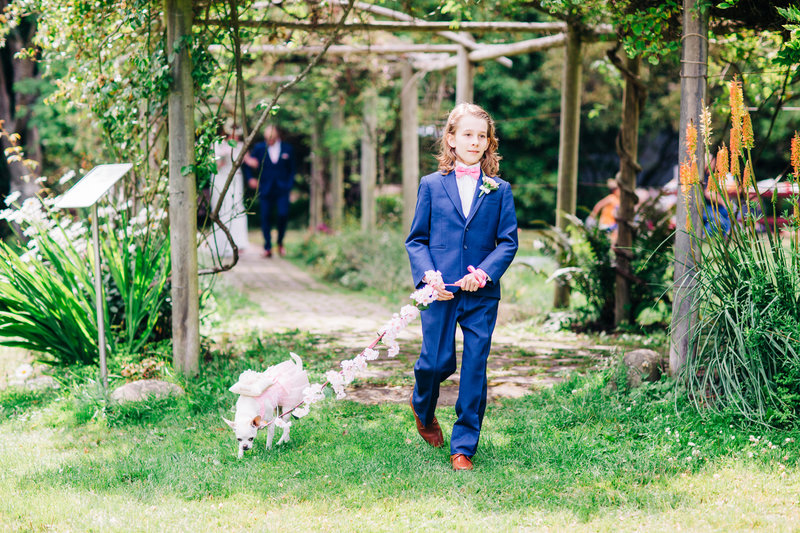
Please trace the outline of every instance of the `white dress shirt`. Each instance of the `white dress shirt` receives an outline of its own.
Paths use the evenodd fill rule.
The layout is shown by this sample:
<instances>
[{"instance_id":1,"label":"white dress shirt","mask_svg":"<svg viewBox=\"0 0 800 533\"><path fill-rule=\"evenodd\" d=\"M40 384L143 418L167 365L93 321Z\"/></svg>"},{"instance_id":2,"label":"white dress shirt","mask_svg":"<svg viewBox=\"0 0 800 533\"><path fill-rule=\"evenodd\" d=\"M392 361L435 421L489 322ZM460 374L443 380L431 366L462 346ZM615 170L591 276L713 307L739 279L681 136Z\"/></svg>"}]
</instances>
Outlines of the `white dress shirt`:
<instances>
[{"instance_id":1,"label":"white dress shirt","mask_svg":"<svg viewBox=\"0 0 800 533\"><path fill-rule=\"evenodd\" d=\"M460 197L463 212L465 217L468 217L471 209L471 205L474 197L477 182L478 181L469 176L456 179ZM471 169L480 167L480 163L469 166L458 163L456 168L464 168Z\"/></svg>"},{"instance_id":2,"label":"white dress shirt","mask_svg":"<svg viewBox=\"0 0 800 533\"><path fill-rule=\"evenodd\" d=\"M273 164L277 164L280 157L281 149L281 144L280 139L271 145L268 145L267 150L270 160Z\"/></svg>"}]
</instances>

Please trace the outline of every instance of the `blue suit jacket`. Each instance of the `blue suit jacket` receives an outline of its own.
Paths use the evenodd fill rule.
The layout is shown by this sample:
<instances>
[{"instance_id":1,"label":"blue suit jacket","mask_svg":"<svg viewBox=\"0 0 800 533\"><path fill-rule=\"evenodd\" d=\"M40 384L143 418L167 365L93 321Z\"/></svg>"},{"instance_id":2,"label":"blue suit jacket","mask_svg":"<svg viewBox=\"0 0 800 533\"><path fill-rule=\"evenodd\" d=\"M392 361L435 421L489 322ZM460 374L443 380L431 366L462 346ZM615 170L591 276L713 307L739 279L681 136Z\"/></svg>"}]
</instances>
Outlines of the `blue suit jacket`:
<instances>
[{"instance_id":1,"label":"blue suit jacket","mask_svg":"<svg viewBox=\"0 0 800 533\"><path fill-rule=\"evenodd\" d=\"M262 141L252 148L250 155L259 161L260 165L257 169L252 169L246 165L242 166L246 180L255 176L259 181L259 195L268 196L288 194L294 184L296 169L293 147L288 143L281 141L281 151L277 163L272 163L267 152L267 143Z\"/></svg>"},{"instance_id":2,"label":"blue suit jacket","mask_svg":"<svg viewBox=\"0 0 800 533\"><path fill-rule=\"evenodd\" d=\"M415 214L405 245L410 259L412 274L416 286L420 287L426 270L440 270L445 283L453 283L468 273L467 267L471 265L486 272L492 280L474 294L496 298L500 298L500 278L511 263L518 248L517 222L512 194L509 183L499 178L494 178L499 185L499 189L480 196L481 177L478 182L469 215L464 217L454 171L446 175L437 172L423 177L420 183Z\"/></svg>"}]
</instances>

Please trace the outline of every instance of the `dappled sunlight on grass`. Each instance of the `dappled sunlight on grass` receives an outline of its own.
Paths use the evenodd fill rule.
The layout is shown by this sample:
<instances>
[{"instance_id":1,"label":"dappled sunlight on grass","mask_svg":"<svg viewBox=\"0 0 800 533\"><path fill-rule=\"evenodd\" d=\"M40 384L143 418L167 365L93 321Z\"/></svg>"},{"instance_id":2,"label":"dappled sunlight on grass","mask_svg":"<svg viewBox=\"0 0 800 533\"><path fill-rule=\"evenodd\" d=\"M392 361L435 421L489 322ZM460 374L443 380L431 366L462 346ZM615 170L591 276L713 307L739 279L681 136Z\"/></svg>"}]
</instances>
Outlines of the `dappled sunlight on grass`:
<instances>
[{"instance_id":1,"label":"dappled sunlight on grass","mask_svg":"<svg viewBox=\"0 0 800 533\"><path fill-rule=\"evenodd\" d=\"M191 397L172 402L145 402L137 411L121 415L109 409L110 427L102 417L86 422L67 413L81 408L77 400L53 400L26 408L0 422L0 522L9 527L92 530L226 531L283 528L353 531L398 531L432 527L455 531L567 529L580 531L649 529L666 530L668 524L689 528L743 529L748 526L788 528L797 513L790 505L796 503L798 448L792 432L771 430L753 436L721 419L703 419L673 401L668 384L655 384L623 395L609 391L604 373L573 379L518 400L506 400L489 406L474 472L453 472L448 465L449 450L428 448L415 432L407 405L367 405L329 399L292 425L292 442L268 451L260 434L255 448L238 461L233 435L221 420L234 396L215 388L203 411ZM456 414L451 406L436 411L448 439ZM738 505L736 512L715 513L711 511ZM758 516L761 505L769 509L769 516Z\"/></svg>"}]
</instances>

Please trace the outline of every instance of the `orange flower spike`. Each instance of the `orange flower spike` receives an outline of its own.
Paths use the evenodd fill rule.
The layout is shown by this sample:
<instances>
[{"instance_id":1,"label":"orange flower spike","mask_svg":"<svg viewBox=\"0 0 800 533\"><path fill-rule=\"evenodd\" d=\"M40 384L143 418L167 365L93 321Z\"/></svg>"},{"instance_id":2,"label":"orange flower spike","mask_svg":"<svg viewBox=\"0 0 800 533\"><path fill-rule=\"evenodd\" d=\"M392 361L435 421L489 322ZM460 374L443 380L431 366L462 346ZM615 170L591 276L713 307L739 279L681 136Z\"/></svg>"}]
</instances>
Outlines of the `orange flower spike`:
<instances>
[{"instance_id":1,"label":"orange flower spike","mask_svg":"<svg viewBox=\"0 0 800 533\"><path fill-rule=\"evenodd\" d=\"M690 164L687 162L680 163L679 172L680 184L683 195L688 197L692 187L691 168Z\"/></svg>"},{"instance_id":2,"label":"orange flower spike","mask_svg":"<svg viewBox=\"0 0 800 533\"><path fill-rule=\"evenodd\" d=\"M722 177L727 175L729 167L729 156L727 148L724 143L718 150L716 160L716 167L715 172L718 178L718 179Z\"/></svg>"},{"instance_id":3,"label":"orange flower spike","mask_svg":"<svg viewBox=\"0 0 800 533\"><path fill-rule=\"evenodd\" d=\"M744 189L747 190L752 184L752 172L750 163L748 162L745 167L742 184Z\"/></svg>"},{"instance_id":4,"label":"orange flower spike","mask_svg":"<svg viewBox=\"0 0 800 533\"><path fill-rule=\"evenodd\" d=\"M707 186L707 190L711 193L715 193L718 192L720 179L716 174L712 173L709 177Z\"/></svg>"},{"instance_id":5,"label":"orange flower spike","mask_svg":"<svg viewBox=\"0 0 800 533\"><path fill-rule=\"evenodd\" d=\"M800 180L800 134L796 131L791 141L791 164L795 178Z\"/></svg>"},{"instance_id":6,"label":"orange flower spike","mask_svg":"<svg viewBox=\"0 0 800 533\"><path fill-rule=\"evenodd\" d=\"M745 111L743 118L742 127L742 145L744 149L749 150L753 148L754 144L754 134L751 120L749 112Z\"/></svg>"},{"instance_id":7,"label":"orange flower spike","mask_svg":"<svg viewBox=\"0 0 800 533\"><path fill-rule=\"evenodd\" d=\"M697 129L691 121L687 126L686 135L686 141L687 154L691 160L694 160L696 156L697 140Z\"/></svg>"},{"instance_id":8,"label":"orange flower spike","mask_svg":"<svg viewBox=\"0 0 800 533\"><path fill-rule=\"evenodd\" d=\"M741 129L734 125L730 135L730 172L734 177L738 177L740 174L739 159L740 157Z\"/></svg>"},{"instance_id":9,"label":"orange flower spike","mask_svg":"<svg viewBox=\"0 0 800 533\"><path fill-rule=\"evenodd\" d=\"M744 112L743 98L741 82L735 79L730 82L729 91L729 103L731 112L731 116L734 128L741 125Z\"/></svg>"}]
</instances>

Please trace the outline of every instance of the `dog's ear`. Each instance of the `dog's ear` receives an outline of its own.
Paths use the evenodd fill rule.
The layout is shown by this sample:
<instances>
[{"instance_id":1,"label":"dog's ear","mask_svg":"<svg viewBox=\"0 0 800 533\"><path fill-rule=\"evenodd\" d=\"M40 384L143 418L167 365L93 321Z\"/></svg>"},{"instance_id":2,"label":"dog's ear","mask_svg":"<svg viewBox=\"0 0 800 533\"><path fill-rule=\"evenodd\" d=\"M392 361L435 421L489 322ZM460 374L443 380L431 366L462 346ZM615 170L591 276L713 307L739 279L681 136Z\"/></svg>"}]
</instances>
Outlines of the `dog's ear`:
<instances>
[{"instance_id":1,"label":"dog's ear","mask_svg":"<svg viewBox=\"0 0 800 533\"><path fill-rule=\"evenodd\" d=\"M252 421L252 426L259 429L262 427L262 419L260 415L257 415Z\"/></svg>"},{"instance_id":2,"label":"dog's ear","mask_svg":"<svg viewBox=\"0 0 800 533\"><path fill-rule=\"evenodd\" d=\"M231 429L235 430L235 423L223 417L222 417L224 421Z\"/></svg>"}]
</instances>

